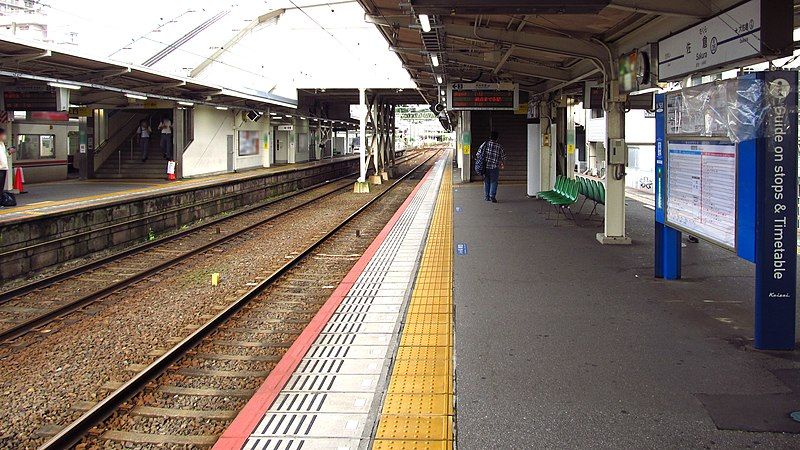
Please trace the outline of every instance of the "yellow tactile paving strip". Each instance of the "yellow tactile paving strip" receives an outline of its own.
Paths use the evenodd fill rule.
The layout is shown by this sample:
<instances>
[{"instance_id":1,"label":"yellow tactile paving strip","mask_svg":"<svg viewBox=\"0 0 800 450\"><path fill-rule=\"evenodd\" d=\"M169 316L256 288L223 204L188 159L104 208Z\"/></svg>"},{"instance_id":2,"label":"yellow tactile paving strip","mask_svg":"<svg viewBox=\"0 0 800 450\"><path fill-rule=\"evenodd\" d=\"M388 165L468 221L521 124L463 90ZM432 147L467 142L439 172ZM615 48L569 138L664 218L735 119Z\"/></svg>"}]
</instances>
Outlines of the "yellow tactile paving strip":
<instances>
[{"instance_id":1,"label":"yellow tactile paving strip","mask_svg":"<svg viewBox=\"0 0 800 450\"><path fill-rule=\"evenodd\" d=\"M453 324L452 271L453 267L453 236L452 175L450 170L445 170L420 267L405 318L400 343L372 448L383 450L439 449L452 450L454 443Z\"/></svg>"}]
</instances>

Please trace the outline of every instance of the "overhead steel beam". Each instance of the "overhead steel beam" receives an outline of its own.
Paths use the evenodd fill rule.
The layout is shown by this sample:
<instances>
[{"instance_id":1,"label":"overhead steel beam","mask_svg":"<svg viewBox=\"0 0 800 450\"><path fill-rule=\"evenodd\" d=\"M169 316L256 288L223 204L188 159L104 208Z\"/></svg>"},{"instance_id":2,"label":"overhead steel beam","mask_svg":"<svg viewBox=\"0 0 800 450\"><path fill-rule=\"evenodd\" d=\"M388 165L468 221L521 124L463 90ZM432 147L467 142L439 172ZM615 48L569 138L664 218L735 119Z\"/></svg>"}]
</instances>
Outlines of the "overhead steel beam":
<instances>
[{"instance_id":1,"label":"overhead steel beam","mask_svg":"<svg viewBox=\"0 0 800 450\"><path fill-rule=\"evenodd\" d=\"M189 77L195 77L201 73L210 65L221 57L225 52L229 51L231 47L235 46L238 42L259 25L270 20L279 18L285 11L285 9L278 9L262 15L251 21L248 25L243 28L234 36L213 53L213 54L204 60L190 72Z\"/></svg>"},{"instance_id":2,"label":"overhead steel beam","mask_svg":"<svg viewBox=\"0 0 800 450\"><path fill-rule=\"evenodd\" d=\"M415 12L439 14L564 14L596 14L608 4L610 0L539 0L535 1L527 0L411 0L410 2Z\"/></svg>"},{"instance_id":3,"label":"overhead steel beam","mask_svg":"<svg viewBox=\"0 0 800 450\"><path fill-rule=\"evenodd\" d=\"M104 79L131 74L132 70L129 66L121 69L97 70L88 73L85 77L81 77L75 78L79 81L88 81Z\"/></svg>"},{"instance_id":4,"label":"overhead steel beam","mask_svg":"<svg viewBox=\"0 0 800 450\"><path fill-rule=\"evenodd\" d=\"M661 15L700 18L704 18L709 17L719 12L719 9L711 7L706 4L712 2L704 2L696 0L685 1L677 0L668 1L658 0L611 0L608 6L610 8L652 15Z\"/></svg>"},{"instance_id":5,"label":"overhead steel beam","mask_svg":"<svg viewBox=\"0 0 800 450\"><path fill-rule=\"evenodd\" d=\"M506 63L508 59L512 54L516 46L513 43L506 51L496 66L493 70L493 73L497 74L505 63ZM520 32L524 29L528 16L524 15L520 21L516 31Z\"/></svg>"},{"instance_id":6,"label":"overhead steel beam","mask_svg":"<svg viewBox=\"0 0 800 450\"><path fill-rule=\"evenodd\" d=\"M559 36L548 35L525 32L508 31L501 29L484 27L476 28L460 25L446 25L447 35L504 44L511 44L536 50L568 56L588 58L595 58L608 65L608 53L601 45L588 41Z\"/></svg>"},{"instance_id":7,"label":"overhead steel beam","mask_svg":"<svg viewBox=\"0 0 800 450\"><path fill-rule=\"evenodd\" d=\"M505 71L515 74L531 77L547 79L559 81L566 81L572 78L572 73L566 70L539 65L529 64L512 61L505 63ZM448 60L488 69L494 69L496 65L483 59L457 53L448 53Z\"/></svg>"},{"instance_id":8,"label":"overhead steel beam","mask_svg":"<svg viewBox=\"0 0 800 450\"><path fill-rule=\"evenodd\" d=\"M4 55L0 60L0 65L7 65L7 63L16 63L27 62L36 60L52 56L51 50L43 50L34 52L18 54L14 55Z\"/></svg>"}]
</instances>

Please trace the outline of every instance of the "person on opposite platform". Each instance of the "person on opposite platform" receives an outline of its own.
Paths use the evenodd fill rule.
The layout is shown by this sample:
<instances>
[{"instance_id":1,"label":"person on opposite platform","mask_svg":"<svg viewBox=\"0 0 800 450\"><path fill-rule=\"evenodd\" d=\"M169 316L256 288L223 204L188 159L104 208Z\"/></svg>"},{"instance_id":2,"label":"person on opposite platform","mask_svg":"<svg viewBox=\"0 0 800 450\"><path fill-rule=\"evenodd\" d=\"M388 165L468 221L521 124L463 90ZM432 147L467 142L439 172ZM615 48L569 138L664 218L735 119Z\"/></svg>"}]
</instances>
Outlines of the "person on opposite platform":
<instances>
[{"instance_id":1,"label":"person on opposite platform","mask_svg":"<svg viewBox=\"0 0 800 450\"><path fill-rule=\"evenodd\" d=\"M5 142L7 137L5 128L0 128L0 200L4 200L2 197L6 190L6 181L9 168L8 156L15 152L15 148L13 147L6 149ZM5 205L0 204L0 208Z\"/></svg>"},{"instance_id":2,"label":"person on opposite platform","mask_svg":"<svg viewBox=\"0 0 800 450\"><path fill-rule=\"evenodd\" d=\"M491 131L490 139L481 144L476 155L476 171L484 176L484 186L485 200L497 203L496 195L499 181L500 170L504 168L505 160L505 152L503 146L498 142L499 138L499 133L495 131Z\"/></svg>"},{"instance_id":3,"label":"person on opposite platform","mask_svg":"<svg viewBox=\"0 0 800 450\"><path fill-rule=\"evenodd\" d=\"M160 146L166 160L173 160L173 150L172 129L172 125L171 121L168 117L164 117L161 121L158 128L161 134L160 141Z\"/></svg>"},{"instance_id":4,"label":"person on opposite platform","mask_svg":"<svg viewBox=\"0 0 800 450\"><path fill-rule=\"evenodd\" d=\"M150 141L151 128L147 120L143 119L140 123L136 131L136 135L139 141L139 145L141 154L141 161L145 162L148 158L149 145Z\"/></svg>"}]
</instances>

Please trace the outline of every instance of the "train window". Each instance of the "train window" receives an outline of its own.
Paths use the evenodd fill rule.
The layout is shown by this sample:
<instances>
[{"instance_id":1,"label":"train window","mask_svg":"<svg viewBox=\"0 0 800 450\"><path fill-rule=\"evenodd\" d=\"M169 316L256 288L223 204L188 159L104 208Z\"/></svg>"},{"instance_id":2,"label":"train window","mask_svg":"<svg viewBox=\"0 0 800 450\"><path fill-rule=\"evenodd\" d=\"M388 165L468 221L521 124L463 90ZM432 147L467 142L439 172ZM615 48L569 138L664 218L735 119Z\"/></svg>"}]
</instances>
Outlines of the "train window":
<instances>
[{"instance_id":1,"label":"train window","mask_svg":"<svg viewBox=\"0 0 800 450\"><path fill-rule=\"evenodd\" d=\"M24 160L53 159L56 157L55 146L55 135L25 134L19 134L16 139L17 145L17 160Z\"/></svg>"}]
</instances>

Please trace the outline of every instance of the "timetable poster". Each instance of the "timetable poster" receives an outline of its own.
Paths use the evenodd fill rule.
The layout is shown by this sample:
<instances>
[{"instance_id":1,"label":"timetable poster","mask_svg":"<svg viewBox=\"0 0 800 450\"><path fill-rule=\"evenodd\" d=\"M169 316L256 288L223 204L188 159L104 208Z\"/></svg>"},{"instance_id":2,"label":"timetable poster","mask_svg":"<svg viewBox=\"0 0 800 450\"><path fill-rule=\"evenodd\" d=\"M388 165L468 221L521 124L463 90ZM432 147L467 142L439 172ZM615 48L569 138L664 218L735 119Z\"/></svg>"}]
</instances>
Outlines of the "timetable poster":
<instances>
[{"instance_id":1,"label":"timetable poster","mask_svg":"<svg viewBox=\"0 0 800 450\"><path fill-rule=\"evenodd\" d=\"M714 141L668 141L667 175L667 201L666 216L667 222L700 237L705 238L731 248L735 248L736 212L736 144Z\"/></svg>"}]
</instances>

